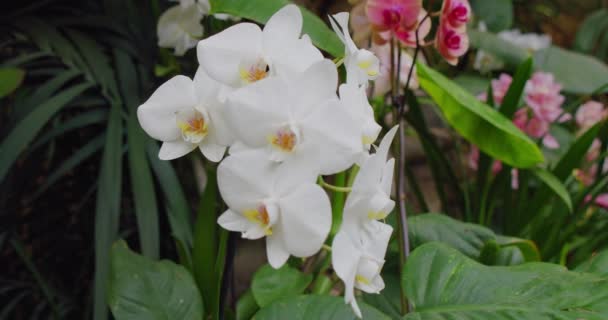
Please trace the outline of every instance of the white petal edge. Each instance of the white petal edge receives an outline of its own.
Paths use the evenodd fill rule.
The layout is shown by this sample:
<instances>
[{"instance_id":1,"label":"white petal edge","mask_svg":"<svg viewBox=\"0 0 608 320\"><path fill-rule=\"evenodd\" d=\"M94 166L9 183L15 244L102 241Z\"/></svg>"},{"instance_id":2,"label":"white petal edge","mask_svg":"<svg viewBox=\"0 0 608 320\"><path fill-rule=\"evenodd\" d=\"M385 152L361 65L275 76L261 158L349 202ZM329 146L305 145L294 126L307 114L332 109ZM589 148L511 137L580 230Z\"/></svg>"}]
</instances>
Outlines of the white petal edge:
<instances>
[{"instance_id":1,"label":"white petal edge","mask_svg":"<svg viewBox=\"0 0 608 320\"><path fill-rule=\"evenodd\" d=\"M183 141L177 140L175 141L167 141L163 143L159 151L159 155L158 155L161 160L172 160L183 156L189 153L196 148L196 145Z\"/></svg>"}]
</instances>

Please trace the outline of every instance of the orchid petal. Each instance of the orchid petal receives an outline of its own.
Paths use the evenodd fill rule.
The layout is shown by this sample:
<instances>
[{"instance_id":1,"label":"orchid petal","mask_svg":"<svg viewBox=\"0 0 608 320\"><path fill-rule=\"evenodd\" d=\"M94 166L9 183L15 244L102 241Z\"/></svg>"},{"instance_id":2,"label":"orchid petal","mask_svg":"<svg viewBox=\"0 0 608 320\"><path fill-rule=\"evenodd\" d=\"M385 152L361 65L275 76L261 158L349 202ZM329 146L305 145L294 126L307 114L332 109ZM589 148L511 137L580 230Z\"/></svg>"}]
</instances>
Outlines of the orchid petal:
<instances>
[{"instance_id":1,"label":"orchid petal","mask_svg":"<svg viewBox=\"0 0 608 320\"><path fill-rule=\"evenodd\" d=\"M206 141L202 141L204 142L199 146L199 148L202 153L208 160L213 162L217 162L221 161L225 153L227 147Z\"/></svg>"},{"instance_id":2,"label":"orchid petal","mask_svg":"<svg viewBox=\"0 0 608 320\"><path fill-rule=\"evenodd\" d=\"M273 268L277 269L284 265L288 259L290 255L286 249L284 243L282 232L279 228L275 228L272 235L266 237L266 250L268 262Z\"/></svg>"},{"instance_id":3,"label":"orchid petal","mask_svg":"<svg viewBox=\"0 0 608 320\"><path fill-rule=\"evenodd\" d=\"M172 160L183 156L187 154L196 148L196 145L191 143L179 140L174 141L169 141L163 142L158 155L161 160Z\"/></svg>"},{"instance_id":4,"label":"orchid petal","mask_svg":"<svg viewBox=\"0 0 608 320\"><path fill-rule=\"evenodd\" d=\"M336 88L338 83L338 75L335 65L329 59L324 59L314 64L296 78L289 83L290 95L292 102L292 111L295 117L300 119L311 113L322 103L327 99L335 97Z\"/></svg>"}]
</instances>

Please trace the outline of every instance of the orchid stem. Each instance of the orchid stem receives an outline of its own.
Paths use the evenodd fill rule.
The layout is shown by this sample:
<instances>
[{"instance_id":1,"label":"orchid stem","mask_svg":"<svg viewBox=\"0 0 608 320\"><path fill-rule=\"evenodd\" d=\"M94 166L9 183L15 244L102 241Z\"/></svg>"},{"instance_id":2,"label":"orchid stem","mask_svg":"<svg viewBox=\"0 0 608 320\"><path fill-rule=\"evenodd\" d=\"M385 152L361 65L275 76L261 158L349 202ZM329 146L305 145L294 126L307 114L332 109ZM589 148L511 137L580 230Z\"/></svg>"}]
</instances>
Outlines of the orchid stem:
<instances>
[{"instance_id":1,"label":"orchid stem","mask_svg":"<svg viewBox=\"0 0 608 320\"><path fill-rule=\"evenodd\" d=\"M333 185L326 182L325 182L321 176L319 176L318 180L318 184L323 187L330 190L337 192L347 193L352 191L352 188L350 187L342 187Z\"/></svg>"},{"instance_id":2,"label":"orchid stem","mask_svg":"<svg viewBox=\"0 0 608 320\"><path fill-rule=\"evenodd\" d=\"M336 66L336 67L340 67L343 63L344 61L344 57L340 58L337 58L333 60L333 61Z\"/></svg>"}]
</instances>

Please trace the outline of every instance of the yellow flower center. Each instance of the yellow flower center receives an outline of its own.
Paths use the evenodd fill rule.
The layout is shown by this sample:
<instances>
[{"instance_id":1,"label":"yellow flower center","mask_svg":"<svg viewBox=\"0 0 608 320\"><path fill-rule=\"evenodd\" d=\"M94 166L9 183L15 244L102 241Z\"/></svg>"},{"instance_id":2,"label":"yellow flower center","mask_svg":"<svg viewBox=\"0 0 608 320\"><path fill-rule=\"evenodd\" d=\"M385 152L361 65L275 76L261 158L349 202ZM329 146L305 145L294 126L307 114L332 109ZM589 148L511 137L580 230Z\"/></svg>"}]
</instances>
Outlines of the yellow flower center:
<instances>
[{"instance_id":1,"label":"yellow flower center","mask_svg":"<svg viewBox=\"0 0 608 320\"><path fill-rule=\"evenodd\" d=\"M375 68L373 66L373 61L369 59L367 60L363 60L357 63L357 65L358 67L366 72L368 76L373 77L377 75L378 75L379 71Z\"/></svg>"},{"instance_id":2,"label":"yellow flower center","mask_svg":"<svg viewBox=\"0 0 608 320\"><path fill-rule=\"evenodd\" d=\"M283 127L278 130L275 134L270 136L268 139L272 146L280 150L285 152L289 152L293 151L297 143L297 136L295 132L288 127Z\"/></svg>"},{"instance_id":3,"label":"yellow flower center","mask_svg":"<svg viewBox=\"0 0 608 320\"><path fill-rule=\"evenodd\" d=\"M380 211L369 211L368 214L368 218L371 220L382 220L386 218L388 214L384 212Z\"/></svg>"},{"instance_id":4,"label":"yellow flower center","mask_svg":"<svg viewBox=\"0 0 608 320\"><path fill-rule=\"evenodd\" d=\"M355 280L359 283L366 285L370 285L371 283L371 281L367 278L361 275L356 274L358 275L355 276Z\"/></svg>"},{"instance_id":5,"label":"yellow flower center","mask_svg":"<svg viewBox=\"0 0 608 320\"><path fill-rule=\"evenodd\" d=\"M263 79L268 76L268 65L264 61L260 59L259 61L254 64L247 67L240 67L240 76L244 84L249 84Z\"/></svg>"},{"instance_id":6,"label":"yellow flower center","mask_svg":"<svg viewBox=\"0 0 608 320\"><path fill-rule=\"evenodd\" d=\"M197 111L193 110L192 111L182 112L178 113L177 118L177 125L181 130L182 136L185 141L197 144L201 142L208 133L208 124L203 115Z\"/></svg>"},{"instance_id":7,"label":"yellow flower center","mask_svg":"<svg viewBox=\"0 0 608 320\"><path fill-rule=\"evenodd\" d=\"M249 209L244 211L244 216L251 221L257 223L265 229L265 235L272 235L272 229L270 225L270 218L267 210L265 205L261 205L256 209Z\"/></svg>"}]
</instances>

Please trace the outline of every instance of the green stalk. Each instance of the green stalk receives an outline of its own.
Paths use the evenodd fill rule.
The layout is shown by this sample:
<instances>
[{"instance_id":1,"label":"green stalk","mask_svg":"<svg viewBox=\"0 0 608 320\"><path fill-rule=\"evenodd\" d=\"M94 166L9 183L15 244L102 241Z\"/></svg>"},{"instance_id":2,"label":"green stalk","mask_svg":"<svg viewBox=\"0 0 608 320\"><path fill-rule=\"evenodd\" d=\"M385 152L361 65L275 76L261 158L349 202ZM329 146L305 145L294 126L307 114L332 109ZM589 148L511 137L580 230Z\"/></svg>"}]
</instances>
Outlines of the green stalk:
<instances>
[{"instance_id":1,"label":"green stalk","mask_svg":"<svg viewBox=\"0 0 608 320\"><path fill-rule=\"evenodd\" d=\"M343 209L346 196L346 193L342 191L336 191L334 190L332 194L332 225L330 234L332 240L338 231L342 221ZM346 184L346 172L342 172L335 175L334 186L338 188L343 188Z\"/></svg>"}]
</instances>

